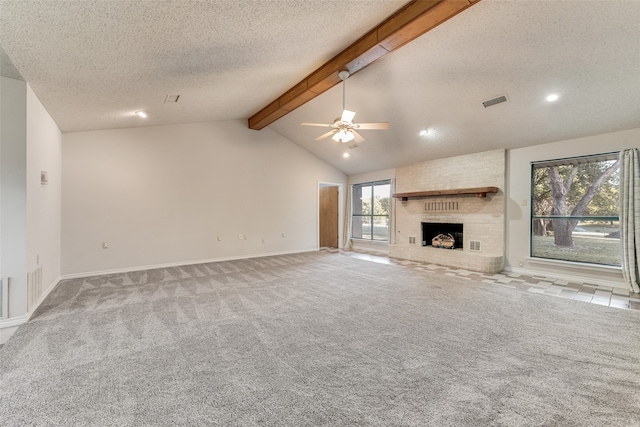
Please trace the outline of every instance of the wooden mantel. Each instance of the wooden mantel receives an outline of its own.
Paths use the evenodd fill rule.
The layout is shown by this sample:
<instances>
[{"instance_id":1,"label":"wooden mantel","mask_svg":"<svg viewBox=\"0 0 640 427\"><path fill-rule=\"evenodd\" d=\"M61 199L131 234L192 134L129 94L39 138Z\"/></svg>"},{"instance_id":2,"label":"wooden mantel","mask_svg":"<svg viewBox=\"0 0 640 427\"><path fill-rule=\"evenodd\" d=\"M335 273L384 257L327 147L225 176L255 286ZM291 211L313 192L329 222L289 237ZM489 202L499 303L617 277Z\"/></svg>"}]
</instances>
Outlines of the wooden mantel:
<instances>
[{"instance_id":1,"label":"wooden mantel","mask_svg":"<svg viewBox=\"0 0 640 427\"><path fill-rule=\"evenodd\" d=\"M392 194L394 198L400 199L404 202L411 198L424 198L438 196L447 196L470 195L474 195L480 198L485 198L488 193L496 193L499 191L498 187L478 187L474 188L465 188L445 190L419 191L415 192L396 193Z\"/></svg>"}]
</instances>

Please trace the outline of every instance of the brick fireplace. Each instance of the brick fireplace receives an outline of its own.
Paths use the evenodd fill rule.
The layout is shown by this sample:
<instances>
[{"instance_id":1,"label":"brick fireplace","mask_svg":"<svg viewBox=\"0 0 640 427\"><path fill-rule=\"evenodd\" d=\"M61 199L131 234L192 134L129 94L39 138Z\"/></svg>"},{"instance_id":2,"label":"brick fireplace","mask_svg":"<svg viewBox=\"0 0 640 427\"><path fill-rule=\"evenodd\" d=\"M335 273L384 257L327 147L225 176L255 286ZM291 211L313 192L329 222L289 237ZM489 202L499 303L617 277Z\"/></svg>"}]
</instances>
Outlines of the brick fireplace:
<instances>
[{"instance_id":1,"label":"brick fireplace","mask_svg":"<svg viewBox=\"0 0 640 427\"><path fill-rule=\"evenodd\" d=\"M398 168L396 172L396 187L394 193L401 193L451 190L484 186L497 187L499 191L478 197L474 194L416 197L403 201L395 200L395 240L389 245L389 255L396 258L430 263L488 273L500 272L504 264L505 200L504 196L505 180L505 150L495 150L487 152L431 161ZM460 242L454 251L431 247L429 235L437 232L458 233ZM426 235L423 224L445 224L429 226Z\"/></svg>"}]
</instances>

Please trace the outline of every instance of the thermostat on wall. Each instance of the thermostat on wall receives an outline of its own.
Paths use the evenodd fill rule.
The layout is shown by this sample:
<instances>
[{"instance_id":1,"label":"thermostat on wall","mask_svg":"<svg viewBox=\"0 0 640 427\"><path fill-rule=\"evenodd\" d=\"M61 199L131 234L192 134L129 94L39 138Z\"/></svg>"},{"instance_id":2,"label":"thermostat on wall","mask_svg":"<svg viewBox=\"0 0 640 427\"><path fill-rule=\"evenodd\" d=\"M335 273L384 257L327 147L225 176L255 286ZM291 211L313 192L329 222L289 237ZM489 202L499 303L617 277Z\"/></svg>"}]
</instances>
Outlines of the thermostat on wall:
<instances>
[{"instance_id":1,"label":"thermostat on wall","mask_svg":"<svg viewBox=\"0 0 640 427\"><path fill-rule=\"evenodd\" d=\"M48 182L48 172L46 171L41 171L41 185L46 185Z\"/></svg>"}]
</instances>

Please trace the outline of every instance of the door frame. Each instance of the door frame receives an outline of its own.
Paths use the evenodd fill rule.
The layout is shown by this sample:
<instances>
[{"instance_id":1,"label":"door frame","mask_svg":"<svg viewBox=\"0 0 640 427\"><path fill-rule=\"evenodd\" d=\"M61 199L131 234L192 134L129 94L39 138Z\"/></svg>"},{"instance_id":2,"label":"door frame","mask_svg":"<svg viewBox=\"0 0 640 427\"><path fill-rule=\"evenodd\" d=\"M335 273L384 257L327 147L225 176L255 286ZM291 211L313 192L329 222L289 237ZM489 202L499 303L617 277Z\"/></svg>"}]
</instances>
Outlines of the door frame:
<instances>
[{"instance_id":1,"label":"door frame","mask_svg":"<svg viewBox=\"0 0 640 427\"><path fill-rule=\"evenodd\" d=\"M343 242L344 206L345 200L344 183L340 183L324 181L318 181L316 203L316 249L320 250L320 189L324 187L338 187L338 248L341 249Z\"/></svg>"}]
</instances>

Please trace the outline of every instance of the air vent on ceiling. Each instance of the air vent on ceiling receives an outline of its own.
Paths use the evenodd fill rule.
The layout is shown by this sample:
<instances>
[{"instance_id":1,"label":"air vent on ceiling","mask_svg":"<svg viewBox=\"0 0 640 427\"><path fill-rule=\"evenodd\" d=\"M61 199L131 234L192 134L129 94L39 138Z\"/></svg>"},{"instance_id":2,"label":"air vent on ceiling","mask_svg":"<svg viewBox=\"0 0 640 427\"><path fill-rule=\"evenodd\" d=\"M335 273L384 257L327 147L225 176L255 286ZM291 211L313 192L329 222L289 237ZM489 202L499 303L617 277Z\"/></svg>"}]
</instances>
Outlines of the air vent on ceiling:
<instances>
[{"instance_id":1,"label":"air vent on ceiling","mask_svg":"<svg viewBox=\"0 0 640 427\"><path fill-rule=\"evenodd\" d=\"M483 102L484 107L486 108L500 103L507 102L508 100L509 99L505 96L507 95L503 95Z\"/></svg>"},{"instance_id":2,"label":"air vent on ceiling","mask_svg":"<svg viewBox=\"0 0 640 427\"><path fill-rule=\"evenodd\" d=\"M181 95L167 95L165 99L164 103L177 103L180 96Z\"/></svg>"}]
</instances>

